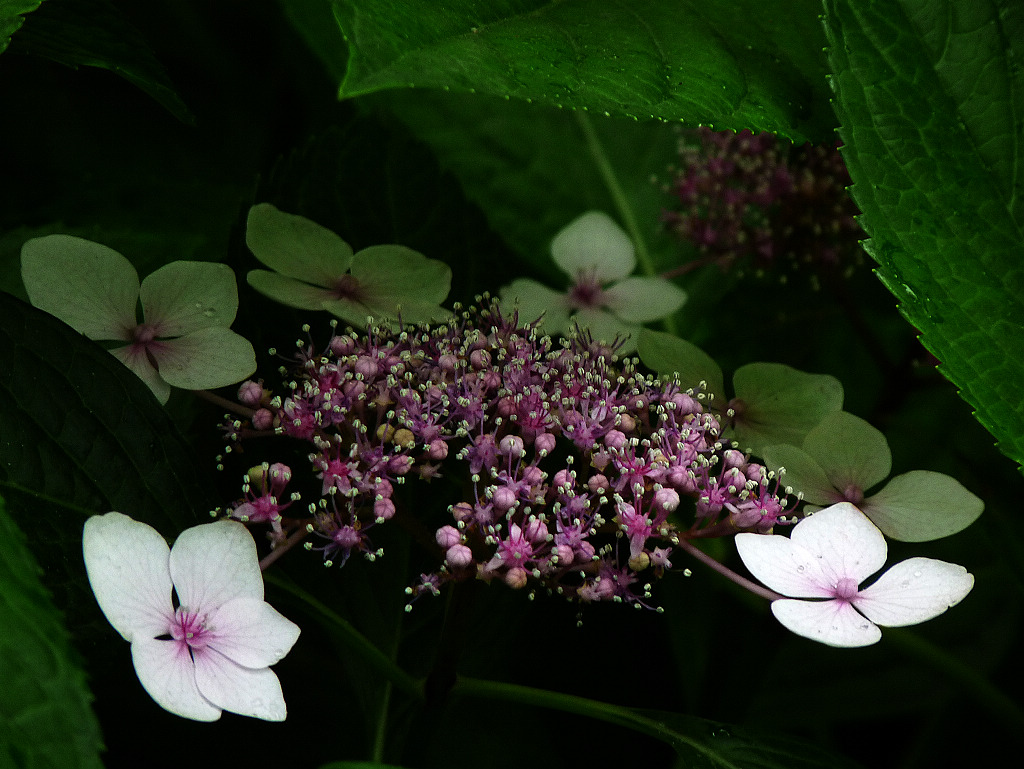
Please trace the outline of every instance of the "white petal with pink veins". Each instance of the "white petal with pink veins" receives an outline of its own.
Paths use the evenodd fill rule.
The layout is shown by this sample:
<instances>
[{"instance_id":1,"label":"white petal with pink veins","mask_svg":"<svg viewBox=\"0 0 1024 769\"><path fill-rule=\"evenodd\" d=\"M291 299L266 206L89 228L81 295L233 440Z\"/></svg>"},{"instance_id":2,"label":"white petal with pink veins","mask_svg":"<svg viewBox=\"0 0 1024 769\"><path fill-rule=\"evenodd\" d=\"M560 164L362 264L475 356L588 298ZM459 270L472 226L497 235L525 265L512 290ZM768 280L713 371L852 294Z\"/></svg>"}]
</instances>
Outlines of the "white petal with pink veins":
<instances>
[{"instance_id":1,"label":"white petal with pink veins","mask_svg":"<svg viewBox=\"0 0 1024 769\"><path fill-rule=\"evenodd\" d=\"M169 568L169 550L165 539L154 529L116 511L100 516L92 516L86 522L83 532L83 555L90 584L101 609L113 627L129 642L141 637L153 637L166 633L174 613L171 601L172 584Z\"/></svg>"},{"instance_id":2,"label":"white petal with pink veins","mask_svg":"<svg viewBox=\"0 0 1024 769\"><path fill-rule=\"evenodd\" d=\"M838 600L822 601L805 601L785 599L773 602L771 606L773 614L786 628L799 635L831 646L842 647L860 647L876 643L882 637L879 628L858 612L847 602Z\"/></svg>"},{"instance_id":3,"label":"white petal with pink veins","mask_svg":"<svg viewBox=\"0 0 1024 769\"><path fill-rule=\"evenodd\" d=\"M235 598L246 597L263 600L264 588L254 540L244 525L235 521L222 520L185 529L175 542L170 554L170 571L181 606L193 611L212 612Z\"/></svg>"},{"instance_id":4,"label":"white petal with pink veins","mask_svg":"<svg viewBox=\"0 0 1024 769\"><path fill-rule=\"evenodd\" d=\"M884 626L902 626L919 623L934 618L961 601L973 587L974 577L961 566L933 559L917 557L897 563L878 578L872 585L860 591L855 603L856 607L873 621Z\"/></svg>"},{"instance_id":5,"label":"white petal with pink veins","mask_svg":"<svg viewBox=\"0 0 1024 769\"><path fill-rule=\"evenodd\" d=\"M209 647L195 651L195 679L199 690L205 698L219 707L237 714L272 721L283 721L288 713L279 680L269 668L255 669L241 666Z\"/></svg>"},{"instance_id":6,"label":"white petal with pink veins","mask_svg":"<svg viewBox=\"0 0 1024 769\"><path fill-rule=\"evenodd\" d=\"M832 597L834 587L824 575L815 556L805 548L780 535L766 535L744 532L736 535L735 541L738 552L748 570L760 581L768 587L786 596L795 598Z\"/></svg>"},{"instance_id":7,"label":"white petal with pink veins","mask_svg":"<svg viewBox=\"0 0 1024 769\"><path fill-rule=\"evenodd\" d=\"M210 647L237 663L246 667L254 668L271 666L282 659L296 642L300 632L297 626L264 601L254 598L235 598L224 604L209 616Z\"/></svg>"},{"instance_id":8,"label":"white petal with pink veins","mask_svg":"<svg viewBox=\"0 0 1024 769\"><path fill-rule=\"evenodd\" d=\"M196 682L195 667L186 645L175 641L139 638L131 646L133 663L141 684L159 706L179 716L200 721L215 721L221 717L221 709L201 694Z\"/></svg>"},{"instance_id":9,"label":"white petal with pink veins","mask_svg":"<svg viewBox=\"0 0 1024 769\"><path fill-rule=\"evenodd\" d=\"M791 539L816 556L823 572L833 585L837 585L840 579L852 579L858 584L883 567L887 553L887 546L883 535L860 510L851 504L843 502L817 512L805 518L793 528Z\"/></svg>"}]
</instances>

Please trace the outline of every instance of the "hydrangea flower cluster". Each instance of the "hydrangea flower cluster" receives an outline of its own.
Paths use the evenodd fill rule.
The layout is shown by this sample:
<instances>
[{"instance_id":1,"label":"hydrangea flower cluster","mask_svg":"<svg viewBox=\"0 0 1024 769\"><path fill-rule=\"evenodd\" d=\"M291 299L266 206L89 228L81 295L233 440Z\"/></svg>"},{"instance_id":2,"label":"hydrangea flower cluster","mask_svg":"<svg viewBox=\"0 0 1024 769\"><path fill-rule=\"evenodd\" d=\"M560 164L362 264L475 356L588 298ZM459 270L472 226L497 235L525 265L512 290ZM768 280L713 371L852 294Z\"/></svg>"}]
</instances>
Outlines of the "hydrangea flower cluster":
<instances>
[{"instance_id":1,"label":"hydrangea flower cluster","mask_svg":"<svg viewBox=\"0 0 1024 769\"><path fill-rule=\"evenodd\" d=\"M685 539L767 531L795 519L774 475L720 438L721 425L702 392L640 373L633 358L621 359L585 334L557 343L488 300L480 309L457 310L446 324L397 330L373 325L364 333L335 333L321 352L300 341L297 366L288 375L288 392L276 395L254 381L243 384L239 398L252 409L252 417L227 424L233 452L255 436L278 435L306 442L319 498L293 519L298 504L282 515L288 468L267 465L230 514L239 519L281 524L276 544L306 532L315 535L306 547L322 552L326 564L343 563L355 553L377 558L370 532L397 515L415 516L433 535L439 567L408 589L410 594L436 593L442 584L472 578L501 581L513 588L545 589L584 602L614 600L648 606L652 579L671 567L672 551ZM458 492L447 509L399 509L395 489L409 479L431 479L443 475Z\"/></svg>"},{"instance_id":2,"label":"hydrangea flower cluster","mask_svg":"<svg viewBox=\"0 0 1024 769\"><path fill-rule=\"evenodd\" d=\"M766 269L783 263L812 265L820 270L837 271L849 270L862 256L858 240L863 234L855 220L857 210L846 190L851 181L837 146L805 145L789 149L770 133L716 131L702 127L681 137L679 148L680 163L673 179L663 187L677 199L662 214L668 229L697 248L702 263L715 263L726 269L740 262L751 263L755 269Z\"/></svg>"}]
</instances>

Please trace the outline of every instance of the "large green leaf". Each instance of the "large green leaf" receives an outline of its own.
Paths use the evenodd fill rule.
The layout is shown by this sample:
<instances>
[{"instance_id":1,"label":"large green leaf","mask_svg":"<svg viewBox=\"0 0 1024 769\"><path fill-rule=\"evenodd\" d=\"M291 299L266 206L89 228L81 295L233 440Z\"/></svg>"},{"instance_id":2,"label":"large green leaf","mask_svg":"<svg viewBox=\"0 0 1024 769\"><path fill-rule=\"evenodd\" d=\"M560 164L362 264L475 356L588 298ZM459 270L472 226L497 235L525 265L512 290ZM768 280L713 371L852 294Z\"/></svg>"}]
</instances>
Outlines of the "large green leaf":
<instances>
[{"instance_id":1,"label":"large green leaf","mask_svg":"<svg viewBox=\"0 0 1024 769\"><path fill-rule=\"evenodd\" d=\"M1024 77L1019 62L1024 34L1024 6L1015 2L936 0L907 0L864 3L850 0L826 0L826 26L845 156L854 182L851 192L864 213L860 220L871 237L865 246L880 265L879 276L899 301L902 314L921 331L922 343L941 360L940 369L975 409L977 418L999 441L1001 450L1019 463L1024 462L1024 264Z\"/></svg>"},{"instance_id":2,"label":"large green leaf","mask_svg":"<svg viewBox=\"0 0 1024 769\"><path fill-rule=\"evenodd\" d=\"M441 4L402 0L333 0L334 11L351 53L340 93L343 99L390 88L425 87L480 93L612 115L716 124L720 128L778 131L795 140L830 139L834 119L828 108L818 2L807 0L771 4L755 0L707 3L696 0L646 0L640 3L617 0L458 0Z\"/></svg>"},{"instance_id":3,"label":"large green leaf","mask_svg":"<svg viewBox=\"0 0 1024 769\"><path fill-rule=\"evenodd\" d=\"M169 537L202 518L218 501L210 489L208 477L196 472L193 449L187 445L166 411L158 404L144 383L112 356L57 319L0 292L0 348L5 352L0 374L0 489L4 489L12 515L26 532L40 532L30 540L37 557L47 570L51 589L61 584L79 595L84 589L84 567L81 561L81 530L87 516L116 510L150 524Z\"/></svg>"},{"instance_id":4,"label":"large green leaf","mask_svg":"<svg viewBox=\"0 0 1024 769\"><path fill-rule=\"evenodd\" d=\"M48 58L76 69L80 66L104 68L119 75L152 97L176 117L186 123L194 123L194 118L177 93L166 72L139 31L129 21L125 15L108 0L51 0L32 16L15 41L18 51ZM0 25L4 16L0 12ZM4 37L0 28L0 41Z\"/></svg>"},{"instance_id":5,"label":"large green leaf","mask_svg":"<svg viewBox=\"0 0 1024 769\"><path fill-rule=\"evenodd\" d=\"M92 699L83 673L75 662L67 634L47 592L39 579L40 569L26 546L25 537L6 512L0 498L0 629L0 682L0 765L15 767L46 767L50 769L102 768L98 753L102 745L99 727L89 705Z\"/></svg>"},{"instance_id":6,"label":"large green leaf","mask_svg":"<svg viewBox=\"0 0 1024 769\"><path fill-rule=\"evenodd\" d=\"M39 7L43 0L0 0L0 53L6 50L14 33L23 25L23 16Z\"/></svg>"}]
</instances>

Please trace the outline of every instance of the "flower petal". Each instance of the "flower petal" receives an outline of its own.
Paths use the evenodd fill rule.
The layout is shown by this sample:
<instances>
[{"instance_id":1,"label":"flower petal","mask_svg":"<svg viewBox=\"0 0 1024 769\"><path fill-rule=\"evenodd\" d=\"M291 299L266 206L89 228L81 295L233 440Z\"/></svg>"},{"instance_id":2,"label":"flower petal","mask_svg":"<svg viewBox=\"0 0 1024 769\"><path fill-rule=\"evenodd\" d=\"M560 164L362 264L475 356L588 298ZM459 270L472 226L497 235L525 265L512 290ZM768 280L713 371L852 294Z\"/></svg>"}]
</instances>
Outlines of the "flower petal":
<instances>
[{"instance_id":1,"label":"flower petal","mask_svg":"<svg viewBox=\"0 0 1024 769\"><path fill-rule=\"evenodd\" d=\"M573 279L581 273L592 275L601 283L611 282L625 277L634 271L636 263L634 246L623 229L605 213L598 211L590 211L580 216L556 234L551 243L551 253L556 264Z\"/></svg>"},{"instance_id":2,"label":"flower petal","mask_svg":"<svg viewBox=\"0 0 1024 769\"><path fill-rule=\"evenodd\" d=\"M835 647L860 647L876 643L882 637L879 628L856 611L848 602L836 600L824 601L804 601L784 599L773 602L771 606L774 616L789 630L804 637Z\"/></svg>"},{"instance_id":3,"label":"flower petal","mask_svg":"<svg viewBox=\"0 0 1024 769\"><path fill-rule=\"evenodd\" d=\"M170 392L170 386L159 374L147 356L145 347L140 345L129 345L113 349L109 351L113 355L138 376L150 388L154 395L161 404L165 404L169 398Z\"/></svg>"},{"instance_id":4,"label":"flower petal","mask_svg":"<svg viewBox=\"0 0 1024 769\"><path fill-rule=\"evenodd\" d=\"M445 300L449 294L452 275L450 267L441 261L428 258L422 254L404 246L389 244L368 247L356 253L352 259L351 274L358 281L364 303L374 306L383 306L390 311L392 317L396 317L395 307L414 301L431 305L436 305Z\"/></svg>"},{"instance_id":5,"label":"flower petal","mask_svg":"<svg viewBox=\"0 0 1024 769\"><path fill-rule=\"evenodd\" d=\"M901 541L918 542L936 539L957 533L975 521L984 510L984 503L952 477L931 471L912 471L893 478L876 494L864 500L861 509L887 536Z\"/></svg>"},{"instance_id":6,"label":"flower petal","mask_svg":"<svg viewBox=\"0 0 1024 769\"><path fill-rule=\"evenodd\" d=\"M57 317L93 340L131 340L131 330L137 326L136 305L139 294L138 276L132 264L121 254L103 245L69 235L51 235L27 241L22 248L22 278L31 304Z\"/></svg>"},{"instance_id":7,"label":"flower petal","mask_svg":"<svg viewBox=\"0 0 1024 769\"><path fill-rule=\"evenodd\" d=\"M209 623L212 634L209 646L240 665L251 668L267 667L276 663L287 654L299 636L300 630L296 624L287 619L265 601L244 597L230 600L209 616Z\"/></svg>"},{"instance_id":8,"label":"flower petal","mask_svg":"<svg viewBox=\"0 0 1024 769\"><path fill-rule=\"evenodd\" d=\"M118 512L111 512L104 515L92 516L86 521L83 532L83 555L90 585L101 609L113 627L129 642L144 638L151 638L168 632L174 613L171 598L172 583L169 568L169 549L166 541L155 529Z\"/></svg>"},{"instance_id":9,"label":"flower petal","mask_svg":"<svg viewBox=\"0 0 1024 769\"><path fill-rule=\"evenodd\" d=\"M621 356L635 351L642 329L640 325L627 322L608 311L589 308L585 308L570 317L569 321L570 327L574 324L589 332L592 338L596 341L610 344L617 338L623 341L617 352Z\"/></svg>"},{"instance_id":10,"label":"flower petal","mask_svg":"<svg viewBox=\"0 0 1024 769\"><path fill-rule=\"evenodd\" d=\"M152 345L151 352L158 365L160 377L174 387L192 390L215 388L240 382L256 370L255 354L250 342L228 328L216 327L201 329L179 338Z\"/></svg>"},{"instance_id":11,"label":"flower petal","mask_svg":"<svg viewBox=\"0 0 1024 769\"><path fill-rule=\"evenodd\" d=\"M157 337L176 337L209 327L229 327L234 320L239 305L234 271L225 264L188 261L176 261L165 265L152 273L141 282L140 296L145 322L158 326Z\"/></svg>"},{"instance_id":12,"label":"flower petal","mask_svg":"<svg viewBox=\"0 0 1024 769\"><path fill-rule=\"evenodd\" d=\"M842 498L818 463L805 451L789 444L778 444L764 447L761 452L767 466L772 469L785 468L786 472L782 479L784 485L792 487L795 492L802 493L804 501L818 505L829 505Z\"/></svg>"},{"instance_id":13,"label":"flower petal","mask_svg":"<svg viewBox=\"0 0 1024 769\"><path fill-rule=\"evenodd\" d=\"M749 448L756 453L765 446L775 444L801 445L807 433L821 422L826 415L841 408L844 395L841 383L832 376L806 373L781 364L760 362L742 366L734 373L733 382L736 398L742 400L745 406L735 428L736 438L742 447Z\"/></svg>"},{"instance_id":14,"label":"flower petal","mask_svg":"<svg viewBox=\"0 0 1024 769\"><path fill-rule=\"evenodd\" d=\"M605 306L621 319L628 322L645 323L671 315L683 306L687 298L687 293L667 280L655 277L627 277L604 290Z\"/></svg>"},{"instance_id":15,"label":"flower petal","mask_svg":"<svg viewBox=\"0 0 1024 769\"><path fill-rule=\"evenodd\" d=\"M641 333L638 345L640 356L645 365L662 375L678 374L680 384L685 388L692 387L696 389L701 381L706 382L708 391L721 401L725 395L723 374L718 364L704 351L690 342L671 334L644 329Z\"/></svg>"},{"instance_id":16,"label":"flower petal","mask_svg":"<svg viewBox=\"0 0 1024 769\"><path fill-rule=\"evenodd\" d=\"M860 510L850 503L842 502L823 509L803 519L794 527L790 538L815 556L826 578L834 586L843 578L852 579L858 584L883 567L887 554L887 546L883 535Z\"/></svg>"},{"instance_id":17,"label":"flower petal","mask_svg":"<svg viewBox=\"0 0 1024 769\"><path fill-rule=\"evenodd\" d=\"M885 436L865 420L843 411L836 411L824 416L820 423L808 432L803 442L803 449L817 460L835 488L841 491L852 485L864 492L887 477L891 469L891 453Z\"/></svg>"},{"instance_id":18,"label":"flower petal","mask_svg":"<svg viewBox=\"0 0 1024 769\"><path fill-rule=\"evenodd\" d=\"M225 710L242 715L270 721L285 721L287 711L279 680L269 668L248 668L237 664L210 647L194 650L196 683L203 696Z\"/></svg>"},{"instance_id":19,"label":"flower petal","mask_svg":"<svg viewBox=\"0 0 1024 769\"><path fill-rule=\"evenodd\" d=\"M919 623L934 618L961 601L973 587L974 577L962 566L933 559L917 557L900 562L886 571L870 586L860 591L855 600L855 607L873 621L884 626L902 626Z\"/></svg>"},{"instance_id":20,"label":"flower petal","mask_svg":"<svg viewBox=\"0 0 1024 769\"><path fill-rule=\"evenodd\" d=\"M268 202L251 207L247 220L246 243L259 261L282 275L326 288L350 269L353 253L351 247L332 231L303 217L282 212Z\"/></svg>"},{"instance_id":21,"label":"flower petal","mask_svg":"<svg viewBox=\"0 0 1024 769\"><path fill-rule=\"evenodd\" d=\"M181 533L170 552L170 572L181 606L197 612L212 612L233 599L243 597L263 600L264 588L255 543L245 526L235 521L221 520L216 522L192 527Z\"/></svg>"},{"instance_id":22,"label":"flower petal","mask_svg":"<svg viewBox=\"0 0 1024 769\"><path fill-rule=\"evenodd\" d=\"M504 313L510 315L514 310L518 310L519 321L523 324L532 323L543 316L542 327L547 334L557 334L568 330L569 310L565 294L556 291L534 280L521 278L502 288L500 294Z\"/></svg>"},{"instance_id":23,"label":"flower petal","mask_svg":"<svg viewBox=\"0 0 1024 769\"><path fill-rule=\"evenodd\" d=\"M131 645L133 663L141 684L159 706L176 715L198 721L212 722L220 718L222 710L201 695L196 682L195 667L186 645L177 641L140 638Z\"/></svg>"},{"instance_id":24,"label":"flower petal","mask_svg":"<svg viewBox=\"0 0 1024 769\"><path fill-rule=\"evenodd\" d=\"M800 598L820 597L832 598L834 586L822 571L814 554L785 536L741 532L734 537L737 550L744 564L754 577L771 589L789 597Z\"/></svg>"},{"instance_id":25,"label":"flower petal","mask_svg":"<svg viewBox=\"0 0 1024 769\"><path fill-rule=\"evenodd\" d=\"M324 310L324 302L334 299L334 293L326 288L316 286L273 272L262 270L252 270L247 274L246 279L250 286L264 295L282 304L300 309L315 310Z\"/></svg>"}]
</instances>

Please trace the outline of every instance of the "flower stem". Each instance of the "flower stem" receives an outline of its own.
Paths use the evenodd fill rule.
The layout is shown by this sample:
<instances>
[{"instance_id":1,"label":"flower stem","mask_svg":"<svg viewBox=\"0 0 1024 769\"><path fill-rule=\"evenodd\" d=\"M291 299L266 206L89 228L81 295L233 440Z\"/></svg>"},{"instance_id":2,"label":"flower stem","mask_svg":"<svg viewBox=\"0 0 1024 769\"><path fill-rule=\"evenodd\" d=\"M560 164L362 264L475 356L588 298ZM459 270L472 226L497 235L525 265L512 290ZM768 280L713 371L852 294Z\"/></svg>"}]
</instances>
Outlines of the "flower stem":
<instances>
[{"instance_id":1,"label":"flower stem","mask_svg":"<svg viewBox=\"0 0 1024 769\"><path fill-rule=\"evenodd\" d=\"M905 628L886 628L883 637L888 642L893 643L911 658L931 667L958 685L979 704L1004 725L1011 734L1019 735L1024 734L1024 713L1019 705L959 658Z\"/></svg>"},{"instance_id":2,"label":"flower stem","mask_svg":"<svg viewBox=\"0 0 1024 769\"><path fill-rule=\"evenodd\" d=\"M703 563L740 586L757 595L770 601L778 600L785 597L780 594L770 590L747 579L737 574L726 566L705 553L684 539L680 539L678 546Z\"/></svg>"},{"instance_id":3,"label":"flower stem","mask_svg":"<svg viewBox=\"0 0 1024 769\"><path fill-rule=\"evenodd\" d=\"M264 571L274 562L306 537L309 533L304 526L301 526L272 550L264 558L260 560L259 564L261 571Z\"/></svg>"},{"instance_id":4,"label":"flower stem","mask_svg":"<svg viewBox=\"0 0 1024 769\"><path fill-rule=\"evenodd\" d=\"M656 738L676 748L685 747L698 753L722 769L741 769L720 754L709 750L707 746L659 721L642 715L628 708L588 698L520 685L458 676L450 692L450 696L461 696L500 700L531 705L585 716L624 727Z\"/></svg>"},{"instance_id":5,"label":"flower stem","mask_svg":"<svg viewBox=\"0 0 1024 769\"><path fill-rule=\"evenodd\" d=\"M207 390L193 390L194 394L208 401L224 408L231 412L235 413L247 418L251 418L254 414L255 410L238 403L234 402Z\"/></svg>"},{"instance_id":6,"label":"flower stem","mask_svg":"<svg viewBox=\"0 0 1024 769\"><path fill-rule=\"evenodd\" d=\"M333 631L335 637L350 653L391 683L399 690L416 700L422 701L424 697L422 682L414 678L400 667L388 656L381 651L347 621L313 596L295 584L290 580L272 572L264 575L266 581L290 593L301 601L309 612L320 620Z\"/></svg>"},{"instance_id":7,"label":"flower stem","mask_svg":"<svg viewBox=\"0 0 1024 769\"><path fill-rule=\"evenodd\" d=\"M616 209L635 247L637 260L642 271L649 276L656 276L657 272L646 243L626 194L619 182L611 163L588 115L580 110L575 110L575 115L591 155L606 186ZM678 331L673 317L667 317L662 320L665 330L676 335Z\"/></svg>"}]
</instances>

